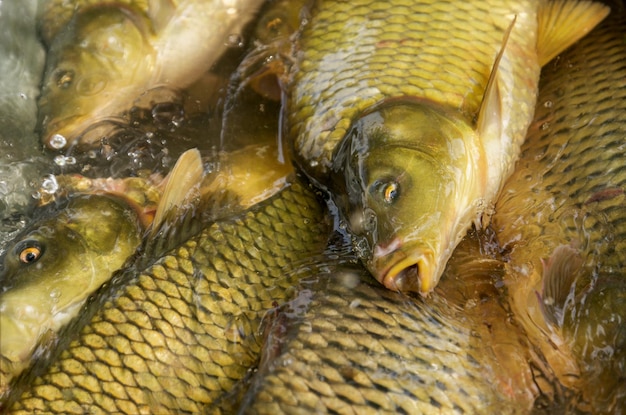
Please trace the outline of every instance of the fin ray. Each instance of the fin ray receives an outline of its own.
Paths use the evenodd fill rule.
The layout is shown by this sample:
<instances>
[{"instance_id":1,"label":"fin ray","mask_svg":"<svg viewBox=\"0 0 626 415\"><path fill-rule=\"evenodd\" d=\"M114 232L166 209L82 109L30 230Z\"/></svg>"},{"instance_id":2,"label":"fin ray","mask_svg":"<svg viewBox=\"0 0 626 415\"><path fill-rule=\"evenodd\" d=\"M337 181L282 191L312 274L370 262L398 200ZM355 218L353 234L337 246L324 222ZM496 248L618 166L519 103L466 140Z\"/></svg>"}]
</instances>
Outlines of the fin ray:
<instances>
[{"instance_id":1,"label":"fin ray","mask_svg":"<svg viewBox=\"0 0 626 415\"><path fill-rule=\"evenodd\" d=\"M541 2L538 12L538 28L537 49L539 64L543 66L578 40L583 37L607 16L610 10L608 6L599 3L586 0L554 0Z\"/></svg>"},{"instance_id":2,"label":"fin ray","mask_svg":"<svg viewBox=\"0 0 626 415\"><path fill-rule=\"evenodd\" d=\"M568 245L561 245L554 250L549 260L543 261L543 287L541 296L539 296L543 313L548 321L560 327L563 322L563 313L567 302L572 300L573 292L579 272L583 264L583 259L581 258L578 250Z\"/></svg>"},{"instance_id":3,"label":"fin ray","mask_svg":"<svg viewBox=\"0 0 626 415\"><path fill-rule=\"evenodd\" d=\"M181 155L172 170L166 178L166 182L162 197L155 214L152 226L153 231L161 226L167 214L173 209L190 203L195 198L199 197L199 190L203 175L203 167L200 152L196 149L190 149Z\"/></svg>"},{"instance_id":4,"label":"fin ray","mask_svg":"<svg viewBox=\"0 0 626 415\"><path fill-rule=\"evenodd\" d=\"M499 128L502 112L501 101L497 85L498 79L498 71L500 63L505 51L511 33L517 19L517 14L511 22L504 34L501 48L496 57L487 83L477 116L477 130L480 136L484 136L484 132L495 126ZM495 134L494 136L498 137L502 134Z\"/></svg>"}]
</instances>

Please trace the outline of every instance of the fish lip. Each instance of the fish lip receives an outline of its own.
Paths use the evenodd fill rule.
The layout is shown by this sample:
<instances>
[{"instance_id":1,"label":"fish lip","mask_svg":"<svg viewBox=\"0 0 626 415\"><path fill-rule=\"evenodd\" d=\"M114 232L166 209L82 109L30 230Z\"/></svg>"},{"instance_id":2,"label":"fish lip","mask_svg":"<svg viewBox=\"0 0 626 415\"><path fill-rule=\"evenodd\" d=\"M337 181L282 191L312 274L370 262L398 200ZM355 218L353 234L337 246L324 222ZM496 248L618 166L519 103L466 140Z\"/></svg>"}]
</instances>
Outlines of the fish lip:
<instances>
[{"instance_id":1,"label":"fish lip","mask_svg":"<svg viewBox=\"0 0 626 415\"><path fill-rule=\"evenodd\" d=\"M403 247L405 249L397 249L387 255L372 258L372 270L377 279L387 288L394 291L405 292L417 292L425 297L435 286L434 275L434 255L431 249ZM377 266L379 264L391 264L384 268ZM376 272L382 268L383 272Z\"/></svg>"}]
</instances>

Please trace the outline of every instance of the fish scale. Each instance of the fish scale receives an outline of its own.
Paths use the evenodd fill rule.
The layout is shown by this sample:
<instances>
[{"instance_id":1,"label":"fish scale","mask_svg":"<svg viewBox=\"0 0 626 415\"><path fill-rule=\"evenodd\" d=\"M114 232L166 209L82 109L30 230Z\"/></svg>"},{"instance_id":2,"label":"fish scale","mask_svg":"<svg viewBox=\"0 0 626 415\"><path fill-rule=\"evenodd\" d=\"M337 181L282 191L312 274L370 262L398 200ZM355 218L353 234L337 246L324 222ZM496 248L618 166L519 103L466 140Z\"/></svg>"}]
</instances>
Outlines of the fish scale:
<instances>
[{"instance_id":1,"label":"fish scale","mask_svg":"<svg viewBox=\"0 0 626 415\"><path fill-rule=\"evenodd\" d=\"M506 280L513 309L535 341L551 359L552 366L560 372L561 381L578 392L562 410L601 413L623 413L626 392L623 386L623 375L626 364L626 333L623 326L626 302L626 208L626 178L624 137L626 133L626 9L621 1L610 2L612 14L585 38L547 65L542 73L537 110L515 172L505 185L493 219L500 243L509 251L509 272ZM544 303L537 302L537 294L541 294Z\"/></svg>"},{"instance_id":2,"label":"fish scale","mask_svg":"<svg viewBox=\"0 0 626 415\"><path fill-rule=\"evenodd\" d=\"M269 318L265 331L265 343L260 364L248 386L247 394L238 401L238 413L246 414L369 413L525 413L530 410L498 389L493 370L506 370L497 367L482 335L475 331L477 322L504 320L500 314L502 309L492 315L482 314L479 319L456 316L455 299L448 302L440 297L431 298L427 303L384 289L349 255L343 255L341 260L328 263L325 271L300 280L294 299ZM507 332L509 345L515 332ZM478 285L464 283L482 292ZM498 301L491 297L482 304ZM515 352L510 351L506 358L513 358ZM468 256L470 262L477 257Z\"/></svg>"},{"instance_id":3,"label":"fish scale","mask_svg":"<svg viewBox=\"0 0 626 415\"><path fill-rule=\"evenodd\" d=\"M132 268L112 279L111 287L120 286L115 294L99 308L97 301L91 303L92 316L72 342L40 377L32 378L43 369L41 359L34 364L34 371L20 379L26 391L10 409L13 414L41 411L49 413L196 413L226 392L243 377L256 360L259 347L255 334L258 323L264 312L287 295L298 276L298 265L305 258L323 251L329 232L329 224L313 193L302 184L294 182L288 189L237 219L215 222L177 248L163 256L141 273L134 272ZM67 334L80 327L80 321L68 329ZM99 295L108 298L106 289ZM119 280L130 277L126 283Z\"/></svg>"},{"instance_id":4,"label":"fish scale","mask_svg":"<svg viewBox=\"0 0 626 415\"><path fill-rule=\"evenodd\" d=\"M539 66L528 63L537 60L532 56L536 39L536 1L510 2L493 1L475 2L434 2L361 0L356 2L317 1L311 11L311 15L298 39L289 106L290 134L295 141L296 153L315 177L328 168L335 148L357 116L382 99L403 96L415 96L445 104L464 113L470 119L477 115L495 57L502 45L503 34L517 13L518 17L512 36L513 53L529 54L527 59L512 60L503 75L512 88L517 88L520 94L513 103L514 110L531 116L536 92L531 86L539 71Z\"/></svg>"}]
</instances>

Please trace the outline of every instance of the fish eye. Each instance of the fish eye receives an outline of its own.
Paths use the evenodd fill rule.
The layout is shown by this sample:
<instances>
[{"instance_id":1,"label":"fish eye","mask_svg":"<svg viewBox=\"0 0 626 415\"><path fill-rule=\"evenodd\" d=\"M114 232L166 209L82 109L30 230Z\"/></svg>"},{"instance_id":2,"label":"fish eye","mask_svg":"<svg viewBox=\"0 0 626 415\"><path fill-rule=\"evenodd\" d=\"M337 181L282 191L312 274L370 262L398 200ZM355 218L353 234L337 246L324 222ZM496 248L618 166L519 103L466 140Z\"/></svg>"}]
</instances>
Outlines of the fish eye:
<instances>
[{"instance_id":1,"label":"fish eye","mask_svg":"<svg viewBox=\"0 0 626 415\"><path fill-rule=\"evenodd\" d=\"M74 71L64 69L60 69L54 72L54 81L58 87L62 89L66 89L72 84L74 77Z\"/></svg>"},{"instance_id":2,"label":"fish eye","mask_svg":"<svg viewBox=\"0 0 626 415\"><path fill-rule=\"evenodd\" d=\"M373 189L373 193L377 195L385 204L390 205L394 204L399 198L401 193L400 188L400 184L396 181L392 179L388 179L383 181L384 180L377 181L372 185Z\"/></svg>"},{"instance_id":3,"label":"fish eye","mask_svg":"<svg viewBox=\"0 0 626 415\"><path fill-rule=\"evenodd\" d=\"M39 244L35 241L29 240L31 241L25 241L18 245L16 249L20 262L24 264L31 264L39 260L43 254L43 250Z\"/></svg>"},{"instance_id":4,"label":"fish eye","mask_svg":"<svg viewBox=\"0 0 626 415\"><path fill-rule=\"evenodd\" d=\"M386 203L391 204L399 198L400 194L400 185L396 182L389 182L384 186L383 190L383 199Z\"/></svg>"}]
</instances>

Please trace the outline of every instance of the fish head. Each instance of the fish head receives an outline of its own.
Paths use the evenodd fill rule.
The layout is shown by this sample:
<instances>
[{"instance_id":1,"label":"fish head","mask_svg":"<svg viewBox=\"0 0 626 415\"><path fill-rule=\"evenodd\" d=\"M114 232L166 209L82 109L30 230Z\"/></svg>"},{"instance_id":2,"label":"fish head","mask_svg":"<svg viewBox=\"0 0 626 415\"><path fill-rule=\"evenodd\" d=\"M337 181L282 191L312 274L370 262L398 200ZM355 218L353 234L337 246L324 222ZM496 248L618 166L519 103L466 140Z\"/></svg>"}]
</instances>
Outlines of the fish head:
<instances>
[{"instance_id":1,"label":"fish head","mask_svg":"<svg viewBox=\"0 0 626 415\"><path fill-rule=\"evenodd\" d=\"M466 138L475 134L468 124L447 115L446 111L426 102L397 102L393 101L377 106L355 122L346 138L336 152L332 172L331 186L337 186L334 192L337 206L356 241L357 250L372 274L388 288L396 291L428 293L435 287L454 247L459 240L460 209L457 203L464 203L460 197L465 191L467 166L472 155L466 147Z\"/></svg>"},{"instance_id":2,"label":"fish head","mask_svg":"<svg viewBox=\"0 0 626 415\"><path fill-rule=\"evenodd\" d=\"M38 122L44 144L53 149L64 149L78 140L98 141L102 135L98 128L112 128L116 116L127 108L111 108L111 103L131 89L142 74L137 68L148 62L150 55L145 38L147 29L136 14L127 7L103 6L90 7L77 13L66 28L54 38L49 48L39 103L39 117ZM94 130L90 137L82 137L90 127ZM129 67L123 62L132 62L137 67Z\"/></svg>"},{"instance_id":3,"label":"fish head","mask_svg":"<svg viewBox=\"0 0 626 415\"><path fill-rule=\"evenodd\" d=\"M88 296L110 278L113 271L119 269L140 244L141 232L137 215L119 199L104 195L80 195L72 198L60 209L49 210L44 216L27 227L8 244L0 265L0 322L2 326L2 336L0 340L0 353L17 361L26 359L44 333L58 329L76 314Z\"/></svg>"}]
</instances>

